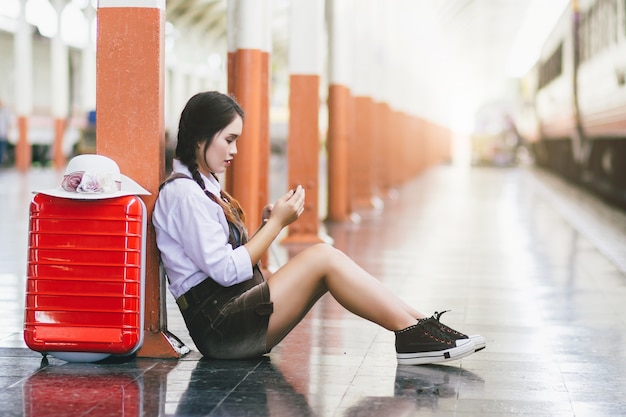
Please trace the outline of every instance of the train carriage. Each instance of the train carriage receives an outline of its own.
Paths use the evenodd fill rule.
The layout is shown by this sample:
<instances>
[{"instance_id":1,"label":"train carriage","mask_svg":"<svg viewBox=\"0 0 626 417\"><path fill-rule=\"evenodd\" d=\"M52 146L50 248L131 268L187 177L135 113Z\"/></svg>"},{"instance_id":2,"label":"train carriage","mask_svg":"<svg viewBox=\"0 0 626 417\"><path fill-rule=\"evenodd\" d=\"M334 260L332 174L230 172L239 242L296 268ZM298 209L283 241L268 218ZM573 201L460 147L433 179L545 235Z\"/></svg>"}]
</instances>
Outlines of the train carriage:
<instances>
[{"instance_id":1,"label":"train carriage","mask_svg":"<svg viewBox=\"0 0 626 417\"><path fill-rule=\"evenodd\" d=\"M536 137L530 134L537 162L565 177L585 185L621 206L626 207L626 0L581 0L572 3L563 15L543 46L539 62L533 69L537 82L534 94L534 104L536 115Z\"/></svg>"}]
</instances>

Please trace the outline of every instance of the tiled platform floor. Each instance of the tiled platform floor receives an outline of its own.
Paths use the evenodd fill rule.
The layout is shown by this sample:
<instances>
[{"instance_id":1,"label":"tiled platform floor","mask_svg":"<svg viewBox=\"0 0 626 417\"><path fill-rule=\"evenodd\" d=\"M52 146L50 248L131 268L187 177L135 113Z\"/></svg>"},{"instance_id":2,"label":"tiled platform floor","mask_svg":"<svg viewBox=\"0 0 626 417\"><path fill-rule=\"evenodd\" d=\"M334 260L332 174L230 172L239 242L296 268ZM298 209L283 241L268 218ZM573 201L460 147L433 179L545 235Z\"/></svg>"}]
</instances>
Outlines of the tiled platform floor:
<instances>
[{"instance_id":1,"label":"tiled platform floor","mask_svg":"<svg viewBox=\"0 0 626 417\"><path fill-rule=\"evenodd\" d=\"M624 214L611 209L545 173L528 168L496 169L446 166L434 168L397 190L395 198L385 198L385 211L361 213L361 224L329 225L328 233L339 247L426 314L450 308L444 319L448 325L487 336L487 350L442 366L396 367L392 334L347 313L325 296L291 335L264 359L238 362L206 361L193 351L181 360L134 359L123 363L71 364L52 358L48 367L40 368L40 356L24 347L21 333L24 298L28 201L31 188L56 186L60 174L49 170L34 170L25 176L5 168L0 175L0 416L286 416L364 416L626 416L626 222ZM193 349L177 311L169 298L169 329ZM276 247L270 258L279 264L285 252Z\"/></svg>"}]
</instances>

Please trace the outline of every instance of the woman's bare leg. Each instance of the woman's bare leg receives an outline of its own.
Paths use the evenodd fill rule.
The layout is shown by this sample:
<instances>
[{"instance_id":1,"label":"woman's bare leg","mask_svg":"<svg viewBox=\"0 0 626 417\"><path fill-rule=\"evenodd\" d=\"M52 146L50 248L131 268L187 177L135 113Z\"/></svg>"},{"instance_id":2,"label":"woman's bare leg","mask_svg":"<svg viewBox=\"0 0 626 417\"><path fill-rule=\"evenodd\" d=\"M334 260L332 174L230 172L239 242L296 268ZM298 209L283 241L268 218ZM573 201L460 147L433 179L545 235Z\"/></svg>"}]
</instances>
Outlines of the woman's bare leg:
<instances>
[{"instance_id":1,"label":"woman's bare leg","mask_svg":"<svg viewBox=\"0 0 626 417\"><path fill-rule=\"evenodd\" d=\"M389 330L400 330L415 324L417 319L425 317L416 310L410 307L379 281L360 267L340 251L326 244L319 244L308 248L291 259L268 279L271 299L274 304L274 311L270 318L267 339L268 348L275 346L302 318L311 307L328 290L338 302L348 310Z\"/></svg>"}]
</instances>

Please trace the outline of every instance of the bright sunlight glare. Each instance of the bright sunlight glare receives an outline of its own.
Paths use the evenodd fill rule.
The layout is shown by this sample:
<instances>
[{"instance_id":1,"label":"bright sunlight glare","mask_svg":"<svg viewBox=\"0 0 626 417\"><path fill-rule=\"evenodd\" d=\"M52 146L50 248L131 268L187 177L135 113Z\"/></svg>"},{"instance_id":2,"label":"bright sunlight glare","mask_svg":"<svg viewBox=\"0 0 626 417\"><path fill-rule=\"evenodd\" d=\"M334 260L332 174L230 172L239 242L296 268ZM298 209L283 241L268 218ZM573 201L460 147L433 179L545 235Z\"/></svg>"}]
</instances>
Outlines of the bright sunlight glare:
<instances>
[{"instance_id":1,"label":"bright sunlight glare","mask_svg":"<svg viewBox=\"0 0 626 417\"><path fill-rule=\"evenodd\" d=\"M569 0L533 0L532 4L529 8L522 27L517 35L516 39L512 48L507 67L507 72L509 76L517 78L525 75L528 71L538 60L541 47L546 39L569 4Z\"/></svg>"}]
</instances>

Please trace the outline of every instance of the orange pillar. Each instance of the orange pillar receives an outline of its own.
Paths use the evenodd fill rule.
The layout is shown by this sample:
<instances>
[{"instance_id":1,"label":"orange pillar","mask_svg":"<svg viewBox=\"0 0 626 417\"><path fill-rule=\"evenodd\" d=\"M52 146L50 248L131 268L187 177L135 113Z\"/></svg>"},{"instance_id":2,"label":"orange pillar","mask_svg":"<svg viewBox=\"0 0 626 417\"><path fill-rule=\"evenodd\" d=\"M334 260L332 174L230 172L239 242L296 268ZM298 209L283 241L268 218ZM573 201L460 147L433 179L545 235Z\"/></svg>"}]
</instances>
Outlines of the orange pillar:
<instances>
[{"instance_id":1,"label":"orange pillar","mask_svg":"<svg viewBox=\"0 0 626 417\"><path fill-rule=\"evenodd\" d=\"M378 43L379 27L382 23L379 15L375 13L378 8L378 2L371 0L360 0L355 3L354 16L354 40L351 53L354 59L353 84L353 94L355 98L355 113L354 136L352 137L351 154L352 159L351 164L351 187L353 191L352 208L357 209L371 209L378 205L374 197L375 186L373 181L374 99L378 82L377 75L379 70L377 53L380 49Z\"/></svg>"},{"instance_id":2,"label":"orange pillar","mask_svg":"<svg viewBox=\"0 0 626 417\"><path fill-rule=\"evenodd\" d=\"M382 181L385 160L386 142L386 136L382 130L382 111L383 103L375 101L372 102L372 119L371 123L372 131L370 159L371 171L371 182L372 204L377 208L384 208L384 203L381 197L384 189Z\"/></svg>"},{"instance_id":3,"label":"orange pillar","mask_svg":"<svg viewBox=\"0 0 626 417\"><path fill-rule=\"evenodd\" d=\"M33 96L32 87L33 83L32 42L32 27L26 20L26 1L19 1L20 9L17 28L14 39L15 67L15 106L17 125L19 132L18 140L16 144L15 155L15 165L18 170L24 172L30 168L32 160L32 149L28 139L29 117L32 112L33 102Z\"/></svg>"},{"instance_id":4,"label":"orange pillar","mask_svg":"<svg viewBox=\"0 0 626 417\"><path fill-rule=\"evenodd\" d=\"M391 109L387 102L380 105L379 133L380 132L378 140L382 142L382 150L381 152L383 160L382 165L382 172L380 172L380 178L379 182L382 194L387 195L392 187L391 172L392 167L395 162L395 153L392 148L390 148L391 143L389 137L391 134Z\"/></svg>"},{"instance_id":5,"label":"orange pillar","mask_svg":"<svg viewBox=\"0 0 626 417\"><path fill-rule=\"evenodd\" d=\"M349 220L352 211L351 186L350 178L353 170L351 154L353 150L351 146L351 138L354 133L353 125L354 103L350 83L353 79L352 71L354 63L352 51L354 47L354 3L350 0L333 0L325 2L329 9L326 14L328 37L328 70L329 84L327 105L328 109L327 151L328 175L327 187L328 193L328 209L327 220L340 222Z\"/></svg>"},{"instance_id":6,"label":"orange pillar","mask_svg":"<svg viewBox=\"0 0 626 417\"><path fill-rule=\"evenodd\" d=\"M395 178L395 183L396 187L400 185L404 182L405 161L406 155L405 142L405 136L404 113L397 109L394 114L395 124L395 148L399 155L398 161L394 168Z\"/></svg>"},{"instance_id":7,"label":"orange pillar","mask_svg":"<svg viewBox=\"0 0 626 417\"><path fill-rule=\"evenodd\" d=\"M414 156L412 163L412 168L413 175L417 174L425 168L425 155L427 151L426 142L424 139L422 132L422 119L412 114L411 119L411 133L412 149L411 151Z\"/></svg>"},{"instance_id":8,"label":"orange pillar","mask_svg":"<svg viewBox=\"0 0 626 417\"><path fill-rule=\"evenodd\" d=\"M19 171L26 171L30 168L32 159L32 148L28 140L28 118L25 116L18 116L17 120L17 124L19 131L19 136L15 151L16 159L15 163L16 167Z\"/></svg>"},{"instance_id":9,"label":"orange pillar","mask_svg":"<svg viewBox=\"0 0 626 417\"><path fill-rule=\"evenodd\" d=\"M51 59L51 88L52 114L54 118L54 141L52 146L53 152L52 159L54 167L58 169L64 169L66 161L63 149L63 142L66 126L66 121L70 115L69 110L69 58L68 49L63 40L59 29L51 41L50 47ZM61 16L67 2L64 0L53 0L51 3L55 9L58 28L61 28L62 21Z\"/></svg>"},{"instance_id":10,"label":"orange pillar","mask_svg":"<svg viewBox=\"0 0 626 417\"><path fill-rule=\"evenodd\" d=\"M228 59L228 91L241 105L245 113L243 132L239 140L238 153L227 173L226 188L240 203L247 217L247 228L252 232L259 227L262 208L269 203L269 194L267 178L269 174L269 66L270 58L268 45L270 40L269 5L268 0L234 0L228 3L228 28L237 28L228 33L229 46Z\"/></svg>"},{"instance_id":11,"label":"orange pillar","mask_svg":"<svg viewBox=\"0 0 626 417\"><path fill-rule=\"evenodd\" d=\"M55 118L54 123L55 128L54 131L55 132L53 150L53 164L55 168L59 169L63 169L66 163L66 158L63 149L63 140L66 128L66 119L60 118Z\"/></svg>"},{"instance_id":12,"label":"orange pillar","mask_svg":"<svg viewBox=\"0 0 626 417\"><path fill-rule=\"evenodd\" d=\"M335 221L347 221L350 215L349 178L350 167L349 163L351 126L350 119L352 99L348 87L341 85L329 85L328 110L329 114L327 142L328 156L328 220Z\"/></svg>"},{"instance_id":13,"label":"orange pillar","mask_svg":"<svg viewBox=\"0 0 626 417\"><path fill-rule=\"evenodd\" d=\"M148 225L146 271L145 333L143 346L137 354L143 357L177 358L190 350L166 330L165 290L160 278L159 257L151 217L158 192L158 187L165 175L164 154L165 141L164 128L164 33L165 13L164 6L153 0L128 0L123 4L115 0L100 0L98 7L98 30L96 63L97 153L110 157L117 162L122 172L135 180L153 194L143 198L148 210Z\"/></svg>"},{"instance_id":14,"label":"orange pillar","mask_svg":"<svg viewBox=\"0 0 626 417\"><path fill-rule=\"evenodd\" d=\"M406 111L403 115L402 124L403 122L403 137L404 141L403 148L403 154L405 158L405 163L403 169L402 181L404 182L410 178L411 178L411 164L412 166L411 157L411 138L410 121L411 117Z\"/></svg>"},{"instance_id":15,"label":"orange pillar","mask_svg":"<svg viewBox=\"0 0 626 417\"><path fill-rule=\"evenodd\" d=\"M269 168L271 153L270 122L270 78L271 58L269 53L264 51L261 55L262 60L261 64L261 68L265 69L265 74L261 77L260 96L260 120L259 139L260 143L259 156L261 163L259 180L258 207L262 208L270 202ZM267 259L266 257L261 260L262 264L267 264Z\"/></svg>"},{"instance_id":16,"label":"orange pillar","mask_svg":"<svg viewBox=\"0 0 626 417\"><path fill-rule=\"evenodd\" d=\"M320 136L319 121L319 90L322 61L321 57L324 14L324 4L322 0L309 0L305 2L291 2L291 19L289 58L290 82L289 109L289 126L287 142L288 172L288 188L294 188L298 185L302 186L306 193L305 209L299 220L289 226L288 236L282 243L294 243L309 244L321 242L319 235L319 212L318 208Z\"/></svg>"},{"instance_id":17,"label":"orange pillar","mask_svg":"<svg viewBox=\"0 0 626 417\"><path fill-rule=\"evenodd\" d=\"M371 208L373 195L372 184L372 144L373 138L372 125L373 99L368 96L355 97L355 133L352 138L351 151L351 167L354 172L351 176L352 201L351 205L356 208Z\"/></svg>"},{"instance_id":18,"label":"orange pillar","mask_svg":"<svg viewBox=\"0 0 626 417\"><path fill-rule=\"evenodd\" d=\"M306 190L305 210L300 218L290 226L288 236L282 243L300 243L309 244L323 241L319 236L318 200L319 180L318 182L320 145L319 134L319 75L295 75L290 76L290 97L289 102L290 114L288 140L287 144L289 189L300 185Z\"/></svg>"},{"instance_id":19,"label":"orange pillar","mask_svg":"<svg viewBox=\"0 0 626 417\"><path fill-rule=\"evenodd\" d=\"M267 62L261 50L237 50L234 56L235 63L234 80L233 88L229 87L229 91L237 100L245 111L245 118L243 131L239 140L238 152L228 172L227 183L227 189L240 203L247 216L247 228L252 231L256 229L260 223L260 214L263 207L259 204L261 191L261 175L266 176L269 168L269 160L261 160L266 153L261 151L263 138L268 137L261 132L263 122L262 109L266 106L262 105L262 78L268 75L267 68L263 68L263 63Z\"/></svg>"}]
</instances>

